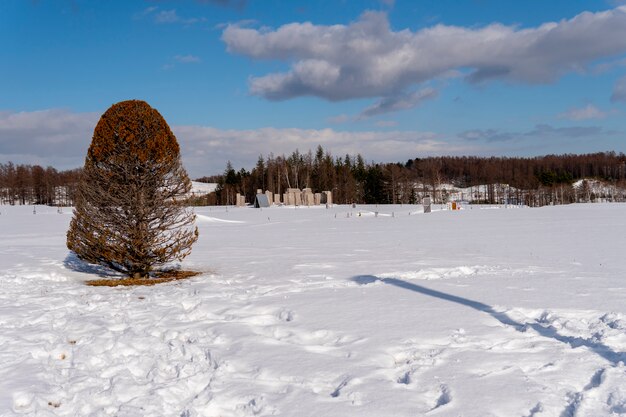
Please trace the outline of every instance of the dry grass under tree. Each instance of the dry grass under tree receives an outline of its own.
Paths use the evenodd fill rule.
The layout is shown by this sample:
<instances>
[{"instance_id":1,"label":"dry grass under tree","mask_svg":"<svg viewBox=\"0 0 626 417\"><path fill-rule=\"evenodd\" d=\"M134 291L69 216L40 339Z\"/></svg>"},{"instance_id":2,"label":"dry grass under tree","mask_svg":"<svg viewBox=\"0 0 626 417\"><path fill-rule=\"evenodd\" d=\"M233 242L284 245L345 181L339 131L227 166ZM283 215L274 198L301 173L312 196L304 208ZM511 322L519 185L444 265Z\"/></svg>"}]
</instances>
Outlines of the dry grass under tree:
<instances>
[{"instance_id":1,"label":"dry grass under tree","mask_svg":"<svg viewBox=\"0 0 626 417\"><path fill-rule=\"evenodd\" d=\"M89 286L106 286L110 287L123 286L150 286L158 284L182 280L188 279L202 274L201 272L193 271L187 271L175 270L173 271L164 271L157 273L154 277L148 278L136 278L130 277L119 279L104 279L92 280L85 282Z\"/></svg>"}]
</instances>

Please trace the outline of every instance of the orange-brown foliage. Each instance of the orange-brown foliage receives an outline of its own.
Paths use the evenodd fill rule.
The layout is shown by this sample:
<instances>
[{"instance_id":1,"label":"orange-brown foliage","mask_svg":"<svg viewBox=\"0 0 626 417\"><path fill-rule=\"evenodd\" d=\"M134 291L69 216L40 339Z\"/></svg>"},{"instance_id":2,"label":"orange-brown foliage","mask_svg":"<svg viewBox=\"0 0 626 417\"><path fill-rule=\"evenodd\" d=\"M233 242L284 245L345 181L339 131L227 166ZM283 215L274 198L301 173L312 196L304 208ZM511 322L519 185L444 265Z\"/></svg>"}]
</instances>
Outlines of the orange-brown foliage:
<instances>
[{"instance_id":1,"label":"orange-brown foliage","mask_svg":"<svg viewBox=\"0 0 626 417\"><path fill-rule=\"evenodd\" d=\"M160 113L148 105L145 101L135 100L131 100L113 104L102 116L95 129L91 145L88 151L88 159L95 163L102 161L109 157L119 145L119 141L123 141L127 144L129 153L136 156L139 162L144 162L150 160L159 162L167 158L172 158L179 155L179 146L174 135Z\"/></svg>"}]
</instances>

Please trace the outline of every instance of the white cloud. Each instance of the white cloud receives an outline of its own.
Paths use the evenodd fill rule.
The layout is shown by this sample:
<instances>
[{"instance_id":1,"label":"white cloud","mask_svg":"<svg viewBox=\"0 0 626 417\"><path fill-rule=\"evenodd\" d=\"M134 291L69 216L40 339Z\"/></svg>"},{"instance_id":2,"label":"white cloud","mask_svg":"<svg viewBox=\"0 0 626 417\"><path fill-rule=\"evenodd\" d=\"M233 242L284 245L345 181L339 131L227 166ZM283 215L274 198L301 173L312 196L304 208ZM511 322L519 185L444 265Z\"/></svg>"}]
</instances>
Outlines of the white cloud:
<instances>
[{"instance_id":1,"label":"white cloud","mask_svg":"<svg viewBox=\"0 0 626 417\"><path fill-rule=\"evenodd\" d=\"M229 7L241 10L241 9L245 8L247 4L247 0L195 0L199 3L210 4L212 4L225 7Z\"/></svg>"},{"instance_id":2,"label":"white cloud","mask_svg":"<svg viewBox=\"0 0 626 417\"><path fill-rule=\"evenodd\" d=\"M157 13L154 17L155 22L158 23L177 23L182 21L182 18L177 14L176 10L172 9L174 10L161 11Z\"/></svg>"},{"instance_id":3,"label":"white cloud","mask_svg":"<svg viewBox=\"0 0 626 417\"><path fill-rule=\"evenodd\" d=\"M291 64L290 70L250 78L250 92L271 100L283 100L301 96L315 96L333 101L367 97L387 99L404 95L416 85L462 71L466 74L466 81L477 83L498 79L532 84L552 82L566 72L583 71L596 60L626 54L626 6L596 13L584 12L571 19L547 23L531 28L520 28L496 23L478 28L438 25L413 32L407 29L398 31L391 30L386 13L366 12L358 20L347 25L315 25L309 22L286 24L274 30L253 28L242 25L228 25L221 34L229 52L243 55L256 59L285 61Z\"/></svg>"},{"instance_id":4,"label":"white cloud","mask_svg":"<svg viewBox=\"0 0 626 417\"><path fill-rule=\"evenodd\" d=\"M136 14L136 18L142 18L146 16L152 16L155 23L162 24L176 24L191 25L200 22L206 21L206 18L184 18L179 15L175 9L169 10L163 10L159 11L158 7L149 7L142 12L137 15Z\"/></svg>"},{"instance_id":5,"label":"white cloud","mask_svg":"<svg viewBox=\"0 0 626 417\"><path fill-rule=\"evenodd\" d=\"M424 89L408 94L399 94L395 96L383 98L371 106L362 111L359 117L361 119L392 112L409 109L416 107L426 100L433 99L438 95L437 89L429 88L424 88Z\"/></svg>"},{"instance_id":6,"label":"white cloud","mask_svg":"<svg viewBox=\"0 0 626 417\"><path fill-rule=\"evenodd\" d=\"M613 70L617 68L617 69L621 68L626 67L626 58L620 58L618 59L610 59L604 62L600 62L592 67L593 74L603 74Z\"/></svg>"},{"instance_id":7,"label":"white cloud","mask_svg":"<svg viewBox=\"0 0 626 417\"><path fill-rule=\"evenodd\" d=\"M172 129L178 140L184 165L193 178L222 172L228 159L237 167L253 168L260 154L265 155L271 152L276 155L289 154L296 149L303 151L314 149L320 144L337 156L360 153L368 159L383 162L394 162L425 154L461 154L471 151L471 146L455 147L445 142L444 138L433 132L405 131L338 131L333 129L263 128L247 130L226 130L202 126L173 126ZM81 168L100 113L75 113L65 110L53 109L33 112L0 112L0 162L50 165L58 169Z\"/></svg>"},{"instance_id":8,"label":"white cloud","mask_svg":"<svg viewBox=\"0 0 626 417\"><path fill-rule=\"evenodd\" d=\"M555 127L545 124L538 124L533 129L526 131L504 131L497 129L478 129L465 131L458 134L459 138L469 141L480 141L490 143L516 141L523 143L532 140L547 140L562 139L568 140L577 139L596 139L599 137L611 137L623 135L621 132L609 131L599 126L577 126Z\"/></svg>"},{"instance_id":9,"label":"white cloud","mask_svg":"<svg viewBox=\"0 0 626 417\"><path fill-rule=\"evenodd\" d=\"M614 89L613 93L611 97L611 101L616 102L626 102L626 76L624 76L618 80L614 88Z\"/></svg>"},{"instance_id":10,"label":"white cloud","mask_svg":"<svg viewBox=\"0 0 626 417\"><path fill-rule=\"evenodd\" d=\"M345 114L341 114L333 117L330 117L327 121L332 124L341 124L346 123L354 119Z\"/></svg>"},{"instance_id":11,"label":"white cloud","mask_svg":"<svg viewBox=\"0 0 626 417\"><path fill-rule=\"evenodd\" d=\"M387 128L391 127L395 127L399 124L398 123L397 121L389 120L380 120L375 123L376 126L379 127Z\"/></svg>"},{"instance_id":12,"label":"white cloud","mask_svg":"<svg viewBox=\"0 0 626 417\"><path fill-rule=\"evenodd\" d=\"M0 112L0 159L21 163L51 165L61 169L75 168L82 165L99 115L95 113L74 113L67 110L57 109L29 112Z\"/></svg>"},{"instance_id":13,"label":"white cloud","mask_svg":"<svg viewBox=\"0 0 626 417\"><path fill-rule=\"evenodd\" d=\"M609 114L609 112L605 112L599 109L595 105L589 104L582 108L572 108L565 112L558 115L559 118L564 119L576 121L605 119Z\"/></svg>"},{"instance_id":14,"label":"white cloud","mask_svg":"<svg viewBox=\"0 0 626 417\"><path fill-rule=\"evenodd\" d=\"M462 139L470 141L500 142L510 141L516 139L523 134L520 134L505 132L495 129L476 129L474 130L470 130L459 133L458 136Z\"/></svg>"},{"instance_id":15,"label":"white cloud","mask_svg":"<svg viewBox=\"0 0 626 417\"><path fill-rule=\"evenodd\" d=\"M134 14L133 17L135 19L141 19L152 14L158 10L158 7L154 6L152 6L146 8L140 12Z\"/></svg>"},{"instance_id":16,"label":"white cloud","mask_svg":"<svg viewBox=\"0 0 626 417\"><path fill-rule=\"evenodd\" d=\"M494 129L465 131L453 139L433 132L403 131L394 129L358 131L341 131L334 129L262 128L245 130L225 129L203 126L172 126L178 140L184 165L193 178L222 172L228 159L237 167L252 168L256 163L258 156L272 153L276 155L289 154L296 149L303 151L314 150L319 144L336 156L361 153L365 158L379 162L395 162L426 155L488 155L527 152L536 154L541 144L547 153L556 151L545 146L552 145L560 147L578 143L581 151L595 150L599 139L621 141L623 133L610 131L598 126L555 127L548 125L538 125L531 129L522 131L505 131ZM32 112L0 112L0 163L8 162L47 165L60 169L78 168L82 165L100 113L74 113L67 110L52 109ZM378 127L392 128L393 122L380 121Z\"/></svg>"},{"instance_id":17,"label":"white cloud","mask_svg":"<svg viewBox=\"0 0 626 417\"><path fill-rule=\"evenodd\" d=\"M402 131L378 131L348 132L331 129L263 128L251 130L223 130L210 127L196 126L174 126L173 130L180 143L184 162L190 172L197 176L222 172L228 159L234 166L252 168L260 155L266 155L271 152L276 155L289 154L296 149L303 151L314 150L319 144L336 156L361 153L366 158L382 162L394 162L426 154L447 154L454 153L461 154L469 150L468 146L456 147L445 142L442 137L432 132Z\"/></svg>"},{"instance_id":18,"label":"white cloud","mask_svg":"<svg viewBox=\"0 0 626 417\"><path fill-rule=\"evenodd\" d=\"M201 62L201 60L199 57L189 54L187 55L177 55L172 58L169 62L162 65L161 68L162 70L167 71L171 70L177 66L174 62L182 64L195 64Z\"/></svg>"},{"instance_id":19,"label":"white cloud","mask_svg":"<svg viewBox=\"0 0 626 417\"><path fill-rule=\"evenodd\" d=\"M187 55L177 55L173 58L178 62L183 63L198 63L202 61L199 57L189 54Z\"/></svg>"}]
</instances>

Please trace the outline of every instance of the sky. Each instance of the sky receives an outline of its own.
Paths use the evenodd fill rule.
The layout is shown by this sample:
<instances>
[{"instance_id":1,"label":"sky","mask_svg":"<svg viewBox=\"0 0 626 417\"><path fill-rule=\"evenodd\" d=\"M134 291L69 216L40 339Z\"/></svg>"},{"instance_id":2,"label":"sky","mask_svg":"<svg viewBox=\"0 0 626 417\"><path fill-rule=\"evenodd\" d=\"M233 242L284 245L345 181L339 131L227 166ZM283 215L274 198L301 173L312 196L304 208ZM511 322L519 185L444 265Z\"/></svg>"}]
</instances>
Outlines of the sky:
<instances>
[{"instance_id":1,"label":"sky","mask_svg":"<svg viewBox=\"0 0 626 417\"><path fill-rule=\"evenodd\" d=\"M192 178L223 172L228 160L237 168L251 169L260 156L305 152L321 145L335 156L360 154L369 162L394 162L439 155L522 156L609 151L626 152L626 1L614 0L437 0L127 0L1 0L0 5L0 163L33 164L65 169L81 167L96 124L102 113L115 102L131 99L145 100L162 114L179 141L183 163Z\"/></svg>"}]
</instances>

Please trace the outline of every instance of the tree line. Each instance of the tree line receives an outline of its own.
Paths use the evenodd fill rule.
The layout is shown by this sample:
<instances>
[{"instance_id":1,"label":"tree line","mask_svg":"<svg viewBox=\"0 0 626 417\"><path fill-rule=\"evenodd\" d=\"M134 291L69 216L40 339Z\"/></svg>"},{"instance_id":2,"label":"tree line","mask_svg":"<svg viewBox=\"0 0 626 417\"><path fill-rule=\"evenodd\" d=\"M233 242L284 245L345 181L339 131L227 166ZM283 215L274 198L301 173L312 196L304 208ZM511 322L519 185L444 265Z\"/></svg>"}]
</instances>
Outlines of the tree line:
<instances>
[{"instance_id":1,"label":"tree line","mask_svg":"<svg viewBox=\"0 0 626 417\"><path fill-rule=\"evenodd\" d=\"M249 171L244 168L236 170L229 161L223 174L200 178L197 181L218 183L217 192L206 200L208 204L227 205L235 204L235 197L238 192L246 197L246 201L252 202L258 189L281 194L288 188L311 188L313 192L332 191L334 203L343 204L359 203L370 204L408 204L420 203L423 197L430 196L437 203L446 203L450 195L444 184L450 184L459 188L470 188L485 185L485 190L472 196L471 201L491 204L512 202L534 206L590 201L601 198L611 201L623 201L626 197L626 157L623 153L605 152L577 155L573 154L551 155L536 157L480 157L468 156L454 157L446 156L409 159L404 163L386 163L366 162L361 154L336 157L319 145L315 151L301 152L297 149L288 156L280 155L259 156L256 166ZM588 183L584 182L581 191L571 186L576 180L595 179L602 181L614 190L601 194L590 191Z\"/></svg>"},{"instance_id":2,"label":"tree line","mask_svg":"<svg viewBox=\"0 0 626 417\"><path fill-rule=\"evenodd\" d=\"M56 206L68 206L73 205L76 188L80 177L81 169L58 171L52 167L43 168L39 165L17 165L10 162L0 164L0 204L20 205L31 204L40 204Z\"/></svg>"},{"instance_id":3,"label":"tree line","mask_svg":"<svg viewBox=\"0 0 626 417\"><path fill-rule=\"evenodd\" d=\"M429 196L437 203L447 202L451 195L444 185L474 189L471 201L491 204L511 202L535 206L599 200L622 201L626 200L626 157L625 153L605 152L578 155L569 154L534 157L480 157L468 156L454 157L446 156L408 159L405 163L385 163L367 162L361 154L334 156L320 145L313 151L301 152L297 149L288 156L271 154L259 157L255 166L251 170L235 169L229 161L221 174L202 177L197 181L218 183L217 193L192 199L189 203L207 205L234 205L237 192L243 195L251 203L258 189L282 195L288 188L311 188L313 192L332 191L334 202L340 204L412 204L421 202L423 197ZM10 162L0 165L0 204L28 204L73 205L75 192L82 169L59 171L51 167L44 168L38 165L17 165ZM607 190L600 193L584 181L580 189L572 188L573 182L585 179L598 179L607 185Z\"/></svg>"}]
</instances>

